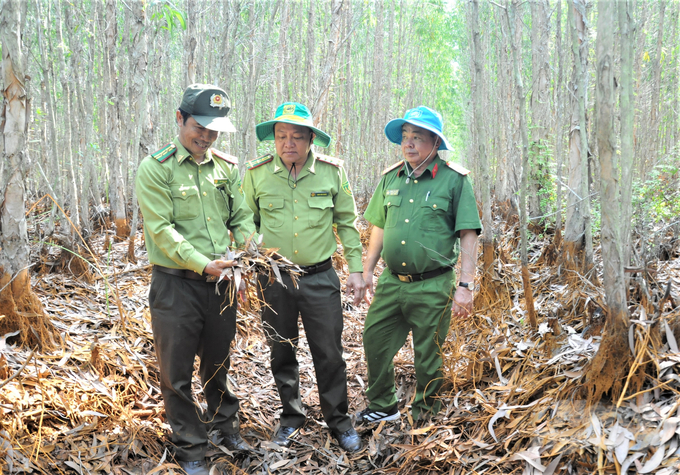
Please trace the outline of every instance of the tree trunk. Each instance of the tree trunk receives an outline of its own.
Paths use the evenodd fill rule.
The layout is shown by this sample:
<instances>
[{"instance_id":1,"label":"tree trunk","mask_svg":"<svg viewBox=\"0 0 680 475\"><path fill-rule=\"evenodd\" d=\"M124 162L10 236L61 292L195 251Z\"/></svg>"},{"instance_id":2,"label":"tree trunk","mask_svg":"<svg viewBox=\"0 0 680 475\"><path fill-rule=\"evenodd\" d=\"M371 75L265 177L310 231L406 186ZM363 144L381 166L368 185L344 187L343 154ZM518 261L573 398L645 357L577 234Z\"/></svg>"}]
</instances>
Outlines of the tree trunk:
<instances>
[{"instance_id":1,"label":"tree trunk","mask_svg":"<svg viewBox=\"0 0 680 475\"><path fill-rule=\"evenodd\" d=\"M319 88L311 110L315 124L322 123L322 115L326 113L326 109L328 94L336 69L336 60L340 44L341 11L343 6L343 0L331 0L331 21L329 43L328 47L329 51L322 71Z\"/></svg>"},{"instance_id":2,"label":"tree trunk","mask_svg":"<svg viewBox=\"0 0 680 475\"><path fill-rule=\"evenodd\" d=\"M0 110L0 153L2 160L0 167L0 260L0 314L4 316L0 321L0 335L19 330L17 339L20 344L45 349L54 347L51 335L54 329L50 321L45 317L42 305L30 287L29 258L30 249L27 230L25 202L26 197L25 178L30 166L30 161L26 147L26 139L28 127L27 94L25 82L25 57L21 50L22 25L26 18L20 14L20 0L4 0L0 5L0 44L2 48L2 90L4 103Z\"/></svg>"},{"instance_id":3,"label":"tree trunk","mask_svg":"<svg viewBox=\"0 0 680 475\"><path fill-rule=\"evenodd\" d=\"M567 208L563 252L563 264L567 269L580 270L589 259L585 256L590 225L587 162L588 149L585 114L587 99L586 56L587 48L581 44L586 42L587 35L584 17L585 11L583 5L574 0L568 7L569 24L568 28L571 32L571 45L574 61L571 101L572 115L569 139L569 174Z\"/></svg>"},{"instance_id":4,"label":"tree trunk","mask_svg":"<svg viewBox=\"0 0 680 475\"><path fill-rule=\"evenodd\" d=\"M546 0L535 0L530 3L531 8L532 72L533 76L530 106L532 113L529 178L528 183L528 214L530 219L543 215L545 210L541 203L542 196L545 192L544 188L549 182L549 158L547 141L549 129L548 125L549 117L549 63L548 40L549 26Z\"/></svg>"},{"instance_id":5,"label":"tree trunk","mask_svg":"<svg viewBox=\"0 0 680 475\"><path fill-rule=\"evenodd\" d=\"M596 49L597 65L597 139L599 158L601 167L602 213L601 242L602 250L604 282L607 306L607 314L603 338L597 354L591 361L584 378L589 403L593 404L599 401L603 393L612 390L613 399L618 399L630 364L630 352L628 342L628 329L629 323L626 293L624 282L620 203L621 199L618 187L618 178L620 171L616 162L615 139L613 127L614 105L614 60L612 53L614 49L613 31L616 3L609 0L599 0L598 5L598 16Z\"/></svg>"},{"instance_id":6,"label":"tree trunk","mask_svg":"<svg viewBox=\"0 0 680 475\"><path fill-rule=\"evenodd\" d=\"M617 5L621 47L620 74L620 113L621 161L621 192L622 196L621 219L622 228L621 235L624 244L623 251L623 266L629 265L632 253L631 241L632 197L632 166L634 150L633 136L634 114L634 102L632 81L633 69L633 37L631 13L629 9L629 0L618 0Z\"/></svg>"},{"instance_id":7,"label":"tree trunk","mask_svg":"<svg viewBox=\"0 0 680 475\"><path fill-rule=\"evenodd\" d=\"M555 232L553 244L556 251L560 249L561 245L562 229L562 202L563 198L562 194L563 160L563 151L564 139L563 135L564 127L564 110L563 87L564 55L562 44L562 0L557 0L556 21L556 38L555 49L558 60L557 75L554 101L556 112L555 143L555 153L557 164L556 174L557 178L556 183L556 209Z\"/></svg>"},{"instance_id":8,"label":"tree trunk","mask_svg":"<svg viewBox=\"0 0 680 475\"><path fill-rule=\"evenodd\" d=\"M656 50L654 65L650 114L650 142L648 167L655 166L659 152L660 120L660 112L659 104L661 85L661 77L663 46L664 21L666 4L666 0L657 0L658 7L659 11ZM675 110L675 115L679 112Z\"/></svg>"},{"instance_id":9,"label":"tree trunk","mask_svg":"<svg viewBox=\"0 0 680 475\"><path fill-rule=\"evenodd\" d=\"M497 290L493 278L494 262L493 233L493 221L491 213L491 180L487 152L486 124L482 120L483 109L482 84L484 80L483 73L483 60L485 54L481 47L479 23L479 5L478 0L471 0L471 19L473 78L471 96L474 109L475 132L477 137L477 152L476 161L479 165L481 172L482 211L483 227L482 240L483 258L483 269L481 287L485 302L492 303L497 302Z\"/></svg>"},{"instance_id":10,"label":"tree trunk","mask_svg":"<svg viewBox=\"0 0 680 475\"><path fill-rule=\"evenodd\" d=\"M110 176L109 193L111 212L115 226L117 239L124 239L129 233L129 226L127 220L125 194L121 166L120 123L118 101L124 99L117 95L118 87L116 60L117 23L116 18L116 0L106 0L106 27L105 34L106 38L105 55L105 82L107 90L107 123L108 127L107 132Z\"/></svg>"},{"instance_id":11,"label":"tree trunk","mask_svg":"<svg viewBox=\"0 0 680 475\"><path fill-rule=\"evenodd\" d=\"M513 61L513 73L515 81L515 88L519 111L519 116L522 151L522 166L520 190L519 215L520 215L521 257L523 285L528 322L533 330L538 328L528 265L528 258L526 197L529 156L528 149L528 137L526 121L526 102L521 74L519 68L519 63L521 59L520 50L521 42L511 41ZM506 5L506 16L511 38L515 38L515 33L516 10L521 0L513 0Z\"/></svg>"}]
</instances>

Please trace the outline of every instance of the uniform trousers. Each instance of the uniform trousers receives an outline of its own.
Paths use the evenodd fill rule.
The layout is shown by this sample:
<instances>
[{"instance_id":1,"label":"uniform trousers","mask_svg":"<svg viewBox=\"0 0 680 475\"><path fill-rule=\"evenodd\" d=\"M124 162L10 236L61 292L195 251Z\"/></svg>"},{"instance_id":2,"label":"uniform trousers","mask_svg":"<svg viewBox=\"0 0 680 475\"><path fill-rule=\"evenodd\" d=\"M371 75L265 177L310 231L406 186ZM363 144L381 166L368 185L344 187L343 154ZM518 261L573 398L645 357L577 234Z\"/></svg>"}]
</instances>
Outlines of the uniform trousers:
<instances>
[{"instance_id":1,"label":"uniform trousers","mask_svg":"<svg viewBox=\"0 0 680 475\"><path fill-rule=\"evenodd\" d=\"M220 284L220 295L215 294L215 283L189 279L153 270L150 287L149 300L155 346L160 372L160 388L164 401L166 416L173 432L172 440L175 445L175 456L180 460L188 461L203 460L208 446L207 431L217 429L226 434L239 432L238 410L239 401L228 386L227 375L230 365L229 353L236 326L236 306L225 306L230 284L226 282ZM207 405L207 411L203 411L195 401L192 392L192 379L196 354L200 359L199 373Z\"/></svg>"},{"instance_id":2,"label":"uniform trousers","mask_svg":"<svg viewBox=\"0 0 680 475\"><path fill-rule=\"evenodd\" d=\"M288 274L283 273L282 278L286 288L277 282L270 283L265 275L259 276L260 297L266 303L262 312L262 322L271 352L271 367L282 405L280 425L291 427L301 427L305 421L305 412L301 402L299 369L296 354L299 336L298 329L298 317L301 317L314 364L321 410L328 427L337 432L345 432L352 427L348 413L346 366L343 356L342 342L343 320L339 280L334 268L324 271L299 277L297 289Z\"/></svg>"},{"instance_id":3,"label":"uniform trousers","mask_svg":"<svg viewBox=\"0 0 680 475\"><path fill-rule=\"evenodd\" d=\"M442 384L442 364L441 347L445 340L449 329L455 278L453 271L422 281L402 282L386 268L379 278L374 297L365 320L363 340L368 372L368 387L365 393L370 401L369 409L383 411L397 404L395 391L393 359L406 341L410 331L413 335L414 361L417 382L415 398L412 405L412 414L415 420L422 414L436 414L442 405L436 397Z\"/></svg>"}]
</instances>

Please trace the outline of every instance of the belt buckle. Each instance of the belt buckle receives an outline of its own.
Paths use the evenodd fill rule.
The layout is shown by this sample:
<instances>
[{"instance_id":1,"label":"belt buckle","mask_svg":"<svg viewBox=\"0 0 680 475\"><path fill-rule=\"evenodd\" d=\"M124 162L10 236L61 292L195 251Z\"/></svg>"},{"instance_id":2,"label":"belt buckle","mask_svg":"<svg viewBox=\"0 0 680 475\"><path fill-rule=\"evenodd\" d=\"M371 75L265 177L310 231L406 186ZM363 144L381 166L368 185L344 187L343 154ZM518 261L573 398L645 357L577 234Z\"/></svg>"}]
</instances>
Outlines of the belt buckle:
<instances>
[{"instance_id":1,"label":"belt buckle","mask_svg":"<svg viewBox=\"0 0 680 475\"><path fill-rule=\"evenodd\" d=\"M206 282L210 283L217 282L218 278L217 276L212 275L208 275L206 278Z\"/></svg>"},{"instance_id":2,"label":"belt buckle","mask_svg":"<svg viewBox=\"0 0 680 475\"><path fill-rule=\"evenodd\" d=\"M397 274L398 279L402 282L413 282L413 279L411 275L405 275Z\"/></svg>"}]
</instances>

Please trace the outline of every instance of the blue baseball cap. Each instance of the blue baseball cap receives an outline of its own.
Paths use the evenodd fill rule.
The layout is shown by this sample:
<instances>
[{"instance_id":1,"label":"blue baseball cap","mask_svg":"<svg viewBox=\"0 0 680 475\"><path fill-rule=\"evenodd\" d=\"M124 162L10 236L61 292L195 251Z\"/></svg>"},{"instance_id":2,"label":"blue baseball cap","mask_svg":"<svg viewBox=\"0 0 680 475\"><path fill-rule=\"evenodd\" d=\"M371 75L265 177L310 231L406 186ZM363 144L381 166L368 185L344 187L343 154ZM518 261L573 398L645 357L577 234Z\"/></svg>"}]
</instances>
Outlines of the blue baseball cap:
<instances>
[{"instance_id":1,"label":"blue baseball cap","mask_svg":"<svg viewBox=\"0 0 680 475\"><path fill-rule=\"evenodd\" d=\"M389 122L385 127L384 131L386 136L390 142L400 145L402 140L402 128L403 124L407 123L429 130L437 135L442 139L438 150L451 150L452 148L448 141L442 132L443 127L443 123L441 115L431 108L424 106L420 106L406 111L404 118L394 119Z\"/></svg>"}]
</instances>

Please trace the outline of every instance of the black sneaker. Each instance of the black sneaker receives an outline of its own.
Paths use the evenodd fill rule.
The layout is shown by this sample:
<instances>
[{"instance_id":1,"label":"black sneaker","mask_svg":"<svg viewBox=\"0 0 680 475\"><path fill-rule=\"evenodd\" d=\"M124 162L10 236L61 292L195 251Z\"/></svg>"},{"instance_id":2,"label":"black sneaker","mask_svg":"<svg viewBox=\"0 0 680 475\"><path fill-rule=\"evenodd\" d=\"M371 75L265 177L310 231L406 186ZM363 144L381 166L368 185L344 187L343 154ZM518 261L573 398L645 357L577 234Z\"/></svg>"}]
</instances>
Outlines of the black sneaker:
<instances>
[{"instance_id":1,"label":"black sneaker","mask_svg":"<svg viewBox=\"0 0 680 475\"><path fill-rule=\"evenodd\" d=\"M358 423L373 423L383 421L391 421L396 420L400 418L400 414L398 410L397 405L395 405L389 409L384 411L374 410L367 408L360 412L356 417Z\"/></svg>"}]
</instances>

